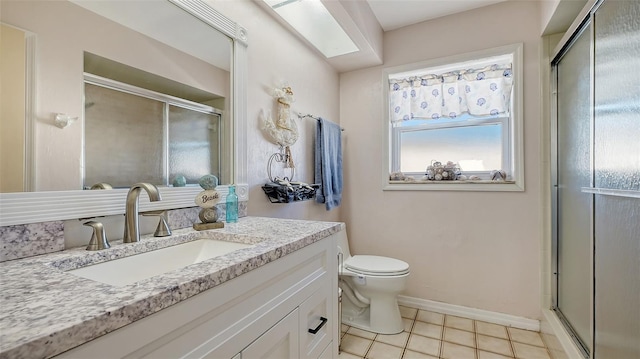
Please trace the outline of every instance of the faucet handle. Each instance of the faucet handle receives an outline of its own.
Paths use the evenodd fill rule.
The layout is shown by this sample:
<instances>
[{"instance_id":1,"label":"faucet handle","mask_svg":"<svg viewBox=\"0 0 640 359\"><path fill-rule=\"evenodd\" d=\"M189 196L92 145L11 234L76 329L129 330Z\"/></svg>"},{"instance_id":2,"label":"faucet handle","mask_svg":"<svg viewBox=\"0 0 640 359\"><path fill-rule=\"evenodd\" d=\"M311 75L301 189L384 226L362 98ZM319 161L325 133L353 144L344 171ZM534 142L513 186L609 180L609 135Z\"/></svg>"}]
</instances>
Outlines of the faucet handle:
<instances>
[{"instance_id":1,"label":"faucet handle","mask_svg":"<svg viewBox=\"0 0 640 359\"><path fill-rule=\"evenodd\" d=\"M114 188L110 185L110 184L102 182L101 183L97 183L91 186L90 189L91 190L109 190Z\"/></svg>"},{"instance_id":2,"label":"faucet handle","mask_svg":"<svg viewBox=\"0 0 640 359\"><path fill-rule=\"evenodd\" d=\"M152 211L140 213L144 216L158 216L160 220L159 221L158 225L154 234L155 237L161 237L170 236L172 233L168 223L165 217L165 210L155 210L157 211Z\"/></svg>"},{"instance_id":3,"label":"faucet handle","mask_svg":"<svg viewBox=\"0 0 640 359\"><path fill-rule=\"evenodd\" d=\"M85 250L93 251L105 249L110 248L110 244L108 242L103 224L101 222L93 221L89 221L82 224L93 228L93 233L89 244Z\"/></svg>"}]
</instances>

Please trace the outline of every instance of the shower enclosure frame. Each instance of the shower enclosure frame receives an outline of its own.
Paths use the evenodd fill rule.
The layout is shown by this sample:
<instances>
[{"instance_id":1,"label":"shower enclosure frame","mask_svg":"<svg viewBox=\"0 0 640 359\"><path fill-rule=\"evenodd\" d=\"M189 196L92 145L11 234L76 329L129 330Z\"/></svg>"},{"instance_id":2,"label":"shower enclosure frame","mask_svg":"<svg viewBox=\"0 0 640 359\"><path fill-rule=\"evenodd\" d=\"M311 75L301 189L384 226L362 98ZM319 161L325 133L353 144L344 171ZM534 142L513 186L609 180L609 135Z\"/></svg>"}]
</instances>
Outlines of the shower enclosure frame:
<instances>
[{"instance_id":1,"label":"shower enclosure frame","mask_svg":"<svg viewBox=\"0 0 640 359\"><path fill-rule=\"evenodd\" d=\"M640 3L632 1L590 0L551 54L550 100L551 178L551 307L585 358L636 358L640 353L639 297L640 283L637 274L640 269L640 224L637 220L640 209L640 163L631 156L640 154L636 139L640 132L640 124L637 120L638 93L631 90L640 82L638 73L630 74L625 66L634 66L640 38ZM625 159L611 166L612 160ZM569 252L562 253L569 246Z\"/></svg>"}]
</instances>

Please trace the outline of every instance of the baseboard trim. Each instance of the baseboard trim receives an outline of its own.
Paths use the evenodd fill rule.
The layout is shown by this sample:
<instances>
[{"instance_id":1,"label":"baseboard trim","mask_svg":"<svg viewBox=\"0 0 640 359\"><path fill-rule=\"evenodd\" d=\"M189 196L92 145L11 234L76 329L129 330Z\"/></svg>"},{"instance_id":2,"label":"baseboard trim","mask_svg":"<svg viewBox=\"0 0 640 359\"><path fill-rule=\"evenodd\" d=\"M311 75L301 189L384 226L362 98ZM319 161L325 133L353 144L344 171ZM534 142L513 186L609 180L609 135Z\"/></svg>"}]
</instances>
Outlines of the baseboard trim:
<instances>
[{"instance_id":1,"label":"baseboard trim","mask_svg":"<svg viewBox=\"0 0 640 359\"><path fill-rule=\"evenodd\" d=\"M450 304L429 300L399 295L398 298L398 303L404 306L458 316L516 328L536 331L540 331L540 321L536 320L512 315L479 309Z\"/></svg>"},{"instance_id":2,"label":"baseboard trim","mask_svg":"<svg viewBox=\"0 0 640 359\"><path fill-rule=\"evenodd\" d=\"M582 353L573 340L570 335L564 327L560 320L552 310L548 309L542 309L543 319L543 332L550 332L549 334L554 335L562 347L566 356L570 359L585 359Z\"/></svg>"}]
</instances>

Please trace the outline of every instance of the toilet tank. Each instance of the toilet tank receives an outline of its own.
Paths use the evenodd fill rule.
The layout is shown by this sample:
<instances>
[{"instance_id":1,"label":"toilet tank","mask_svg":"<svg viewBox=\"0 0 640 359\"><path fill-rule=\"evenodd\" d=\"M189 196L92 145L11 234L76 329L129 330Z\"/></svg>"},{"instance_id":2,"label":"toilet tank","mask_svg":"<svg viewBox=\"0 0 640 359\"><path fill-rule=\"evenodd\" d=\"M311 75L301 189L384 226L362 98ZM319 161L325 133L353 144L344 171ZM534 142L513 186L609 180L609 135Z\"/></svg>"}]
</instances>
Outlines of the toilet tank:
<instances>
[{"instance_id":1,"label":"toilet tank","mask_svg":"<svg viewBox=\"0 0 640 359\"><path fill-rule=\"evenodd\" d=\"M351 257L348 240L346 230L342 230L336 234L337 237L338 251L339 255L341 252L344 260L348 259L347 258Z\"/></svg>"}]
</instances>

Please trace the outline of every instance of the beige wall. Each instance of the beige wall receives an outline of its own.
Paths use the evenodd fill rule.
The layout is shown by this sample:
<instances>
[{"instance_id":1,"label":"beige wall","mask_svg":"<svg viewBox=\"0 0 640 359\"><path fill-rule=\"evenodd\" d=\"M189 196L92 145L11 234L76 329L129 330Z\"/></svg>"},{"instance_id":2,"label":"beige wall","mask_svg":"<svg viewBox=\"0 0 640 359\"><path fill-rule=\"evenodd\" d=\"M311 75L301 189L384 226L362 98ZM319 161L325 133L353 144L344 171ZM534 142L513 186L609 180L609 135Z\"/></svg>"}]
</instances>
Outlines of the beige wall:
<instances>
[{"instance_id":1,"label":"beige wall","mask_svg":"<svg viewBox=\"0 0 640 359\"><path fill-rule=\"evenodd\" d=\"M275 102L271 92L274 87L283 81L287 82L294 91L295 101L291 107L292 112L308 113L334 121L339 123L339 78L336 71L256 4L248 0L208 0L211 6L247 29L249 42L248 51L248 104L247 108L248 126L248 180L250 187L249 215L288 218L338 221L341 208L326 211L323 204L318 204L313 201L306 201L289 204L270 204L260 186L269 181L267 173L267 162L271 154L278 151L278 147L267 140L262 132L259 118L260 110L270 110L276 114ZM295 179L304 182L313 182L313 140L316 121L309 119L298 120L295 116L300 133L300 139L291 147L296 167ZM282 176L288 173L273 165L273 174Z\"/></svg>"},{"instance_id":2,"label":"beige wall","mask_svg":"<svg viewBox=\"0 0 640 359\"><path fill-rule=\"evenodd\" d=\"M540 318L540 263L542 230L540 165L541 158L540 63L540 25L538 3L530 1L503 3L394 30L384 35L384 66L395 66L520 42L524 43L524 116L525 192L381 191L382 158L387 152L382 147L383 128L386 124L382 103L382 66L340 74L340 115L342 124L348 134L345 151L345 205L341 217L346 223L353 252L392 256L407 261L411 267L411 274L405 295L530 318Z\"/></svg>"},{"instance_id":3,"label":"beige wall","mask_svg":"<svg viewBox=\"0 0 640 359\"><path fill-rule=\"evenodd\" d=\"M0 75L2 79L0 91L0 169L0 193L11 192L22 192L24 187L24 155L25 145L24 138L25 128L24 124L25 114L25 71L26 61L25 32L12 27L1 24L0 37Z\"/></svg>"},{"instance_id":4,"label":"beige wall","mask_svg":"<svg viewBox=\"0 0 640 359\"><path fill-rule=\"evenodd\" d=\"M83 113L83 51L87 51L216 94L226 97L229 92L228 72L216 68L136 32L129 30L66 1L2 1L2 21L36 33L37 78L36 89L37 106L35 123L36 159L36 191L82 189L81 151L83 127L82 120L62 130L54 126L53 120L56 113L62 113L81 118Z\"/></svg>"}]
</instances>

